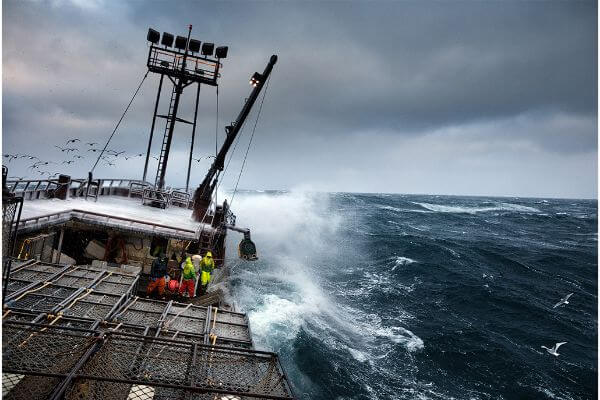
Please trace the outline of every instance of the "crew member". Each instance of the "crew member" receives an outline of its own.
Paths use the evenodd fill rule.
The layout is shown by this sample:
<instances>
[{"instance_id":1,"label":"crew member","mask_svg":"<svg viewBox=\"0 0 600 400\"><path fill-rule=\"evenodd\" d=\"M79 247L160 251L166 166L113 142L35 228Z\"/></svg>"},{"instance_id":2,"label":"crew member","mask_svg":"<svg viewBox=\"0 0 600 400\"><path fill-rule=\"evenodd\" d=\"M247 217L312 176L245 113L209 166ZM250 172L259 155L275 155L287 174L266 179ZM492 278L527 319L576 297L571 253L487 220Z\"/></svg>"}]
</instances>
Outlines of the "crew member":
<instances>
[{"instance_id":1,"label":"crew member","mask_svg":"<svg viewBox=\"0 0 600 400\"><path fill-rule=\"evenodd\" d=\"M183 272L183 278L182 283L179 289L179 296L183 295L184 292L187 288L189 298L194 298L194 292L196 280L196 273L192 262L190 257L187 257L184 263Z\"/></svg>"},{"instance_id":2,"label":"crew member","mask_svg":"<svg viewBox=\"0 0 600 400\"><path fill-rule=\"evenodd\" d=\"M211 278L211 274L214 268L214 263L211 251L207 251L206 255L202 260L200 264L201 272L201 276L202 294L206 293L206 289L209 282Z\"/></svg>"},{"instance_id":3,"label":"crew member","mask_svg":"<svg viewBox=\"0 0 600 400\"><path fill-rule=\"evenodd\" d=\"M164 300L164 296L166 280L165 280L167 273L167 266L168 260L165 255L164 252L160 251L159 256L153 261L151 269L150 277L150 281L147 287L147 297L156 289L160 298Z\"/></svg>"}]
</instances>

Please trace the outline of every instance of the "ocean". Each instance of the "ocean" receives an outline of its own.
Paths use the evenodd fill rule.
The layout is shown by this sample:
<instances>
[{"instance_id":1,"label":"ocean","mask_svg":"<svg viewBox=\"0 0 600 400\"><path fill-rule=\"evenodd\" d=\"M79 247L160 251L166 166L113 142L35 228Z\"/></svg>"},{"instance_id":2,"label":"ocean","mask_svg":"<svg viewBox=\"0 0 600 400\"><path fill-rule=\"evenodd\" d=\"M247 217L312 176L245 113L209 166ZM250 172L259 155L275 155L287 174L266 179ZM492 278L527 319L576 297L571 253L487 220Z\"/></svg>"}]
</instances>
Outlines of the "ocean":
<instances>
[{"instance_id":1,"label":"ocean","mask_svg":"<svg viewBox=\"0 0 600 400\"><path fill-rule=\"evenodd\" d=\"M256 348L278 352L299 399L589 399L597 397L597 281L597 201L578 200L371 194L283 192L245 192L237 194L232 205L237 217L237 225L250 228L260 256L257 262L236 261L238 237L232 233L228 239L233 295L239 308L248 313ZM566 342L554 357L539 346L551 347L557 342ZM569 304L552 308L567 293L573 293Z\"/></svg>"}]
</instances>

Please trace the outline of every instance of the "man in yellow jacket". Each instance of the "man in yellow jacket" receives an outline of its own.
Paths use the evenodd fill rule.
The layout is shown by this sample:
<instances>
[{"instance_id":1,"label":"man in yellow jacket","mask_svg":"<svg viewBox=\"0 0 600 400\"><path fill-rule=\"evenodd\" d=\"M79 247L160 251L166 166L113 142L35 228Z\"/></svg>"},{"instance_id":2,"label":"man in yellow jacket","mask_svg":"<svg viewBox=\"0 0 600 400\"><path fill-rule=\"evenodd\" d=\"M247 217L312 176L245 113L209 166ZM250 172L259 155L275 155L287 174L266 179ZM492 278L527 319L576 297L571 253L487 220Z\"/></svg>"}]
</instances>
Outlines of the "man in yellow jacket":
<instances>
[{"instance_id":1,"label":"man in yellow jacket","mask_svg":"<svg viewBox=\"0 0 600 400\"><path fill-rule=\"evenodd\" d=\"M201 274L200 279L201 279L202 291L203 294L206 293L206 289L209 282L211 278L211 274L215 266L213 260L211 251L207 251L206 255L204 257L200 263Z\"/></svg>"}]
</instances>

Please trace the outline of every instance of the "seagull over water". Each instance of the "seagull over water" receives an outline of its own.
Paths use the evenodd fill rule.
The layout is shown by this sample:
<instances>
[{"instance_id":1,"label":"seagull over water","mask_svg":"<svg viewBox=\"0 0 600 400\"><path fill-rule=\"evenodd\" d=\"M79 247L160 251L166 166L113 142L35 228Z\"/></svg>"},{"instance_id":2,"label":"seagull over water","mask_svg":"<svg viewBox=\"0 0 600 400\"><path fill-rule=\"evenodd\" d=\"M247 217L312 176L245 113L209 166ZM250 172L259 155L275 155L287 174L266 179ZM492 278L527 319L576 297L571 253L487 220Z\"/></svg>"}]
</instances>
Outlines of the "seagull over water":
<instances>
[{"instance_id":1,"label":"seagull over water","mask_svg":"<svg viewBox=\"0 0 600 400\"><path fill-rule=\"evenodd\" d=\"M542 345L541 348L547 349L546 350L547 352L555 356L559 356L559 353L557 353L558 348L564 344L568 343L566 342L559 342L554 345L554 347L550 348L547 347Z\"/></svg>"},{"instance_id":2,"label":"seagull over water","mask_svg":"<svg viewBox=\"0 0 600 400\"><path fill-rule=\"evenodd\" d=\"M555 308L564 304L569 304L568 300L573 294L574 293L570 293L563 298L557 303L552 307Z\"/></svg>"}]
</instances>

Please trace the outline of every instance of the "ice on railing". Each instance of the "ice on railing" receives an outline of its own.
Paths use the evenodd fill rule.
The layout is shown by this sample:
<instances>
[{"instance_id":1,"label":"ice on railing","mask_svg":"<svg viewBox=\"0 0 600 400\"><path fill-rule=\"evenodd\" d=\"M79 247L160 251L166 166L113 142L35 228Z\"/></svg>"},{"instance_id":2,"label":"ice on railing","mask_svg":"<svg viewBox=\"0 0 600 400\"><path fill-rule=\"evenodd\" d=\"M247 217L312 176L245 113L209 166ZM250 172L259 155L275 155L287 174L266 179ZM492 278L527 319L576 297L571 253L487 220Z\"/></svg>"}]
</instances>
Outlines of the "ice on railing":
<instances>
[{"instance_id":1,"label":"ice on railing","mask_svg":"<svg viewBox=\"0 0 600 400\"><path fill-rule=\"evenodd\" d=\"M186 208L172 207L165 209L156 208L142 205L140 199L130 198L101 196L96 203L93 199L87 200L81 198L64 200L54 199L30 201L24 201L21 220L34 217L76 209L80 210L105 214L117 217L134 219L153 224L160 224L176 228L187 229L196 231L202 225L192 219L192 211Z\"/></svg>"}]
</instances>

